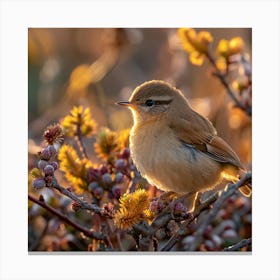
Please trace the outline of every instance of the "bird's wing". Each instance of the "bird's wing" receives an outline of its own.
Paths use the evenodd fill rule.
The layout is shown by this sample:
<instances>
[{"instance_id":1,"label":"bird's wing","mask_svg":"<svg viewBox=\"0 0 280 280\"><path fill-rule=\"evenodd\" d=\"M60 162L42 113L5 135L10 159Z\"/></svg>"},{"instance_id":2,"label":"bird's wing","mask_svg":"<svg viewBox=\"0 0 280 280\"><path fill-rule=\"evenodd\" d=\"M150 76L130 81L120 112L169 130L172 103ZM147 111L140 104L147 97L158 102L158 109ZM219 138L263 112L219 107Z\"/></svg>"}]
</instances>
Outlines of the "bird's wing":
<instances>
[{"instance_id":1,"label":"bird's wing","mask_svg":"<svg viewBox=\"0 0 280 280\"><path fill-rule=\"evenodd\" d=\"M211 158L216 161L224 163L229 163L242 169L243 168L237 155L227 143L223 139L216 135L216 131L212 124L206 119L197 114L196 119L195 126L193 122L182 118L178 118L171 123L170 126L175 133L179 140L188 145L191 145Z\"/></svg>"}]
</instances>

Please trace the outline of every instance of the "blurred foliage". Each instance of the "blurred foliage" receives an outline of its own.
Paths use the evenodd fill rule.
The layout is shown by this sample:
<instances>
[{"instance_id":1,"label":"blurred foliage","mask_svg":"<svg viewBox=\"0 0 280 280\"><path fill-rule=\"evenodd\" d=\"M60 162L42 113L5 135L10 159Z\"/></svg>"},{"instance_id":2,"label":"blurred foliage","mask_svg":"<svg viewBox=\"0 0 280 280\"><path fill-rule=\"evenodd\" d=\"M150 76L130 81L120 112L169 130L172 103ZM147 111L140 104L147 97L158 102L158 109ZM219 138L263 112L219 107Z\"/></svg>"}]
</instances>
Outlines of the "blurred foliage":
<instances>
[{"instance_id":1,"label":"blurred foliage","mask_svg":"<svg viewBox=\"0 0 280 280\"><path fill-rule=\"evenodd\" d=\"M171 29L88 29L30 28L28 37L29 73L29 167L34 179L29 178L29 192L37 196L42 194L47 203L67 214L69 218L93 230L107 232L110 239L110 246L83 236L77 231L35 204L29 203L29 250L51 251L118 250L137 250L139 234L133 227L139 223L145 222L149 223L163 211L166 202L158 197L162 192L147 184L144 179L140 177L130 158L129 143L129 128L132 123L131 116L114 105L116 101L127 100L134 87L147 80L158 79L167 81L177 86L186 95L194 109L211 120L219 133L236 151L247 169L251 169L251 118L242 110L234 106L225 89L214 76L207 62L210 53L214 53L212 58L220 74L224 75L240 101L245 106L251 106L251 61L251 29L193 29L189 28ZM215 219L208 228L200 247L200 251L220 251L225 247L251 235L251 199L237 194L226 202ZM79 209L73 201L67 197L52 191L50 187L54 178L62 185L66 186L88 203L94 203L114 213L115 218L111 220ZM170 238L182 221L181 209L176 218L157 230L155 236L159 247ZM187 250L196 229L194 225L189 234L175 246L174 250ZM41 132L45 132L43 142ZM204 212L198 220L204 218ZM64 136L66 143L62 145Z\"/></svg>"}]
</instances>

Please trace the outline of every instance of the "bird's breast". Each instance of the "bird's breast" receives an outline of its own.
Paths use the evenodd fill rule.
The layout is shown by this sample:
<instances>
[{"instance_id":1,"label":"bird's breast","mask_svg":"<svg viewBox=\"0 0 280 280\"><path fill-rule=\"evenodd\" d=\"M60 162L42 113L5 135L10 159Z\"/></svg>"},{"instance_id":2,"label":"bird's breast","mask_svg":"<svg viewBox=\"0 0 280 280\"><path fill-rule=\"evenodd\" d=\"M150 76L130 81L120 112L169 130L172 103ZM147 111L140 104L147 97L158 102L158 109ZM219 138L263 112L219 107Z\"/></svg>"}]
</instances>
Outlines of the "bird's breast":
<instances>
[{"instance_id":1,"label":"bird's breast","mask_svg":"<svg viewBox=\"0 0 280 280\"><path fill-rule=\"evenodd\" d=\"M206 189L217 183L220 179L221 168L220 164L210 159L195 149L190 147L184 147L180 141L168 126L163 126L156 123L152 125L139 126L134 126L131 131L130 138L130 147L133 161L142 176L146 178L150 184L157 186L160 189L166 191L173 191L179 193L184 193Z\"/></svg>"}]
</instances>

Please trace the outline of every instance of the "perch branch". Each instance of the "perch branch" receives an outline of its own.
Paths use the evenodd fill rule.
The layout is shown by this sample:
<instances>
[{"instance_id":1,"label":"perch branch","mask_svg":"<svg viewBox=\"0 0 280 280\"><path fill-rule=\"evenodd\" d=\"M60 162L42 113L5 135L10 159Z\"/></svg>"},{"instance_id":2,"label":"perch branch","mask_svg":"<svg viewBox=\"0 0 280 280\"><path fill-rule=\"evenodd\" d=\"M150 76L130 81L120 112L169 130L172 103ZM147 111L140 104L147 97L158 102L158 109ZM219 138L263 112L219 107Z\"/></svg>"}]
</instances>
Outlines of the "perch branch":
<instances>
[{"instance_id":1,"label":"perch branch","mask_svg":"<svg viewBox=\"0 0 280 280\"><path fill-rule=\"evenodd\" d=\"M188 233L188 229L187 228L191 223L193 221L200 215L200 213L210 208L210 207L218 198L218 193L216 192L205 200L205 201L197 206L194 211L193 215L189 217L186 221L183 222L177 232L174 234L172 236L167 242L161 250L162 251L169 251L180 239Z\"/></svg>"},{"instance_id":2,"label":"perch branch","mask_svg":"<svg viewBox=\"0 0 280 280\"><path fill-rule=\"evenodd\" d=\"M244 239L237 243L224 249L223 251L238 251L242 248L246 247L251 246L252 242L252 238L247 238L249 239Z\"/></svg>"},{"instance_id":3,"label":"perch branch","mask_svg":"<svg viewBox=\"0 0 280 280\"><path fill-rule=\"evenodd\" d=\"M223 191L221 195L216 201L213 206L213 207L209 212L206 218L203 222L198 229L196 233L195 239L191 246L190 247L190 251L195 251L202 240L203 234L205 232L206 228L214 218L217 214L220 208L225 201L231 196L243 185L247 183L251 180L251 173L246 173L239 181L234 184L229 184L227 188Z\"/></svg>"},{"instance_id":4,"label":"perch branch","mask_svg":"<svg viewBox=\"0 0 280 280\"><path fill-rule=\"evenodd\" d=\"M77 230L83 233L85 236L99 240L104 240L105 238L105 236L101 233L92 231L86 228L85 228L71 220L65 215L61 213L54 208L45 203L43 196L40 197L40 199L38 199L33 196L29 194L28 195L28 199L33 202L39 205L51 213L59 218L63 221L71 226Z\"/></svg>"}]
</instances>

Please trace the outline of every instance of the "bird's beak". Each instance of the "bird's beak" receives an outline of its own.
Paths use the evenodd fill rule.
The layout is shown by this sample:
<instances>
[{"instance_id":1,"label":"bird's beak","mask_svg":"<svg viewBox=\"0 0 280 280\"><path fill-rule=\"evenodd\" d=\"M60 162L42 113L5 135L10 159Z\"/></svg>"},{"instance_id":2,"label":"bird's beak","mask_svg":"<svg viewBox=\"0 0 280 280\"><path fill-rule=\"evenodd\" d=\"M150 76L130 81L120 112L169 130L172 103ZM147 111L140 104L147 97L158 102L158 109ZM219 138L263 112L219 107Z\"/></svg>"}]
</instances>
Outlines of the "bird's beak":
<instances>
[{"instance_id":1,"label":"bird's beak","mask_svg":"<svg viewBox=\"0 0 280 280\"><path fill-rule=\"evenodd\" d=\"M128 101L122 101L120 102L115 103L118 105L124 106L128 106L128 107L132 105L133 104Z\"/></svg>"}]
</instances>

